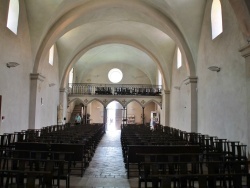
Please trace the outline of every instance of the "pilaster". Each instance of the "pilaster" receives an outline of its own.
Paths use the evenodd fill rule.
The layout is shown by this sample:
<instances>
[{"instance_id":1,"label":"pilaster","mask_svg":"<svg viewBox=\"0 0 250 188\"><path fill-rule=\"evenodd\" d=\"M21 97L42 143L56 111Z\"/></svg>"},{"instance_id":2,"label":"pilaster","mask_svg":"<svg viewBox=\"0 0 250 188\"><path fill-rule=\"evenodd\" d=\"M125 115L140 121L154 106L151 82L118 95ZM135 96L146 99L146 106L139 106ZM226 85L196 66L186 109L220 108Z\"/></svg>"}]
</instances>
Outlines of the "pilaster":
<instances>
[{"instance_id":1,"label":"pilaster","mask_svg":"<svg viewBox=\"0 0 250 188\"><path fill-rule=\"evenodd\" d=\"M197 93L197 84L198 78L196 77L188 77L188 78L184 80L184 82L186 85L190 85L191 97L190 95L191 99L190 98L191 102L191 132L196 132L198 131L197 118L198 120L197 104L198 100Z\"/></svg>"},{"instance_id":2,"label":"pilaster","mask_svg":"<svg viewBox=\"0 0 250 188\"><path fill-rule=\"evenodd\" d=\"M65 88L60 88L60 90L59 105L60 106L62 107L62 113L61 111L62 115L60 116L64 119L59 120L61 119L58 119L58 123L62 123L63 124L65 123L69 121L70 120L66 120L66 122L65 121L65 120L67 116L67 112L68 100L68 90Z\"/></svg>"},{"instance_id":3,"label":"pilaster","mask_svg":"<svg viewBox=\"0 0 250 188\"><path fill-rule=\"evenodd\" d=\"M42 83L45 79L45 77L38 73L34 74L30 74L31 83L30 86L30 99L29 118L29 128L32 129L40 128L41 121L40 118L41 108L43 104L42 98L40 92L41 88L40 83Z\"/></svg>"},{"instance_id":4,"label":"pilaster","mask_svg":"<svg viewBox=\"0 0 250 188\"><path fill-rule=\"evenodd\" d=\"M170 91L168 90L163 90L162 93L162 113L160 117L160 121L163 126L170 126Z\"/></svg>"},{"instance_id":5,"label":"pilaster","mask_svg":"<svg viewBox=\"0 0 250 188\"><path fill-rule=\"evenodd\" d=\"M245 59L246 75L246 85L247 89L246 87L247 93L247 114L248 130L247 132L248 136L248 144L247 142L248 148L248 154L250 157L250 152L249 154L250 148L250 44L249 44L245 46L238 51L241 53L242 57L246 58Z\"/></svg>"}]
</instances>

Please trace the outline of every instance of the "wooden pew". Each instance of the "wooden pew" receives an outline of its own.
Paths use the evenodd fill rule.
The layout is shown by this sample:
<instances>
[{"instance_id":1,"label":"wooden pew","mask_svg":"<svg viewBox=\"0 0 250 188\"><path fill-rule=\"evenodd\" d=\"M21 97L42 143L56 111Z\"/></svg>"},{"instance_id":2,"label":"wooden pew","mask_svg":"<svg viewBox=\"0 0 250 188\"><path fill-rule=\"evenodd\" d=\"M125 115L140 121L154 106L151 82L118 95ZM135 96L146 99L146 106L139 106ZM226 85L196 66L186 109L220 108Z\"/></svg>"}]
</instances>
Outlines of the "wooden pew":
<instances>
[{"instance_id":1,"label":"wooden pew","mask_svg":"<svg viewBox=\"0 0 250 188\"><path fill-rule=\"evenodd\" d=\"M153 154L161 153L162 154L178 154L183 153L181 154L190 153L200 153L200 146L196 145L173 145L175 146L167 145L159 145L161 146L153 145L129 145L128 147L128 151L125 159L127 171L127 178L130 178L131 167L132 165L136 167L132 169L137 172L138 172L138 164L140 161L140 159L137 153Z\"/></svg>"},{"instance_id":2,"label":"wooden pew","mask_svg":"<svg viewBox=\"0 0 250 188\"><path fill-rule=\"evenodd\" d=\"M147 183L152 183L154 188L159 186L166 188L171 188L171 184L174 184L174 187L195 187L199 185L198 187L207 188L217 187L218 185L221 187L238 187L236 188L249 187L250 185L250 175L248 171L248 166L250 163L250 161L202 161L198 162L190 161L177 161L173 162L140 162L140 170L139 183L138 187L141 187L141 182L145 182L145 187L147 187ZM197 171L192 169L194 163L197 164L201 168ZM241 166L244 166L244 168L240 169Z\"/></svg>"}]
</instances>

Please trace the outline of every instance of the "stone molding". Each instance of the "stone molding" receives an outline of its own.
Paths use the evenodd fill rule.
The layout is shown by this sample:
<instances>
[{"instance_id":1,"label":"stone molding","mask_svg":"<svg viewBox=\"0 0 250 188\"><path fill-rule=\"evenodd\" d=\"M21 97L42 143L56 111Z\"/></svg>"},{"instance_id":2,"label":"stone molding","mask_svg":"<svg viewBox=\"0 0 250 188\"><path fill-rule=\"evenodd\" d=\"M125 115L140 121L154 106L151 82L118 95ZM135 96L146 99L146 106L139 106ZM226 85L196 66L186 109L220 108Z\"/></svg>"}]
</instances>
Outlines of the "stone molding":
<instances>
[{"instance_id":1,"label":"stone molding","mask_svg":"<svg viewBox=\"0 0 250 188\"><path fill-rule=\"evenodd\" d=\"M185 79L184 82L187 86L189 84L192 83L197 83L198 81L198 77L189 77Z\"/></svg>"},{"instance_id":2,"label":"stone molding","mask_svg":"<svg viewBox=\"0 0 250 188\"><path fill-rule=\"evenodd\" d=\"M242 57L247 58L249 55L250 57L250 44L249 44L245 46L240 49L239 52L241 53Z\"/></svg>"},{"instance_id":3,"label":"stone molding","mask_svg":"<svg viewBox=\"0 0 250 188\"><path fill-rule=\"evenodd\" d=\"M32 74L34 73L30 74L30 79L33 80L40 80L42 83L45 79L45 76L42 75L38 73Z\"/></svg>"},{"instance_id":4,"label":"stone molding","mask_svg":"<svg viewBox=\"0 0 250 188\"><path fill-rule=\"evenodd\" d=\"M141 107L145 107L149 102L154 102L160 106L161 108L162 106L162 96L127 96L127 97L120 95L109 95L111 96L103 95L75 95L73 96L68 96L69 101L67 102L73 101L76 99L82 100L81 101L85 104L83 105L88 105L91 101L96 100L100 102L103 106L107 106L110 102L115 101L119 102L123 107L126 107L130 102L135 101L139 103Z\"/></svg>"},{"instance_id":5,"label":"stone molding","mask_svg":"<svg viewBox=\"0 0 250 188\"><path fill-rule=\"evenodd\" d=\"M164 94L170 94L170 90L163 90Z\"/></svg>"},{"instance_id":6,"label":"stone molding","mask_svg":"<svg viewBox=\"0 0 250 188\"><path fill-rule=\"evenodd\" d=\"M68 93L68 89L66 88L60 88L59 91L62 92Z\"/></svg>"}]
</instances>

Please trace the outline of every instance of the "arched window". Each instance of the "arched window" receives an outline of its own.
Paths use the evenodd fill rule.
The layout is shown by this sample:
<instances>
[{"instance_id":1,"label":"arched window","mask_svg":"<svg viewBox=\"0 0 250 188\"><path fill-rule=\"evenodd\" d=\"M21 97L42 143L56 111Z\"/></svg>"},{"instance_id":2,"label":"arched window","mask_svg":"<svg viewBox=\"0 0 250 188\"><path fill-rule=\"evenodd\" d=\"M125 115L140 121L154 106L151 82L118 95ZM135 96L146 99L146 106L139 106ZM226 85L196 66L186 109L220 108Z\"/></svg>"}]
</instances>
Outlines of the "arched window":
<instances>
[{"instance_id":1,"label":"arched window","mask_svg":"<svg viewBox=\"0 0 250 188\"><path fill-rule=\"evenodd\" d=\"M74 69L72 68L69 74L69 87L72 88L73 79L74 73Z\"/></svg>"},{"instance_id":2,"label":"arched window","mask_svg":"<svg viewBox=\"0 0 250 188\"><path fill-rule=\"evenodd\" d=\"M50 48L49 55L49 62L52 66L54 62L54 45Z\"/></svg>"},{"instance_id":3,"label":"arched window","mask_svg":"<svg viewBox=\"0 0 250 188\"><path fill-rule=\"evenodd\" d=\"M162 85L162 76L159 70L158 71L158 85Z\"/></svg>"},{"instance_id":4,"label":"arched window","mask_svg":"<svg viewBox=\"0 0 250 188\"><path fill-rule=\"evenodd\" d=\"M19 0L9 0L9 6L8 15L7 22L7 26L13 33L17 34L18 23L19 15Z\"/></svg>"},{"instance_id":5,"label":"arched window","mask_svg":"<svg viewBox=\"0 0 250 188\"><path fill-rule=\"evenodd\" d=\"M211 19L212 35L212 39L216 38L217 36L223 32L222 14L222 12L221 4L220 0L213 0L211 11Z\"/></svg>"},{"instance_id":6,"label":"arched window","mask_svg":"<svg viewBox=\"0 0 250 188\"><path fill-rule=\"evenodd\" d=\"M179 48L177 48L177 69L181 67L182 65L182 56L181 52Z\"/></svg>"}]
</instances>

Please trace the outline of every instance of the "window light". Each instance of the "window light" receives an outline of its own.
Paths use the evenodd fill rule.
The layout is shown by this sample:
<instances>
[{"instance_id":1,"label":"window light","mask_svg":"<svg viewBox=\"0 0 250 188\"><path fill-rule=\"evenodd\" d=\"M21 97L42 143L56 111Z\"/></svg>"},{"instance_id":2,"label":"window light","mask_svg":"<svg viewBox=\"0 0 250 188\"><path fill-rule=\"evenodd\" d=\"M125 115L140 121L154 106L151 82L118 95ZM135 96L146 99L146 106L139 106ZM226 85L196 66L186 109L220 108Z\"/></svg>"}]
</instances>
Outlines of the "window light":
<instances>
[{"instance_id":1,"label":"window light","mask_svg":"<svg viewBox=\"0 0 250 188\"><path fill-rule=\"evenodd\" d=\"M53 65L54 59L54 45L50 48L49 55L49 62L52 66Z\"/></svg>"},{"instance_id":2,"label":"window light","mask_svg":"<svg viewBox=\"0 0 250 188\"><path fill-rule=\"evenodd\" d=\"M216 38L219 35L223 32L222 15L222 11L221 4L220 0L213 0L211 11L211 19L212 35L212 39Z\"/></svg>"},{"instance_id":3,"label":"window light","mask_svg":"<svg viewBox=\"0 0 250 188\"><path fill-rule=\"evenodd\" d=\"M108 76L109 80L113 83L117 83L121 81L123 77L123 74L121 70L116 68L114 68L110 70L108 74Z\"/></svg>"},{"instance_id":4,"label":"window light","mask_svg":"<svg viewBox=\"0 0 250 188\"><path fill-rule=\"evenodd\" d=\"M9 3L8 17L7 20L7 26L13 33L17 34L18 23L19 15L19 0L10 0Z\"/></svg>"},{"instance_id":5,"label":"window light","mask_svg":"<svg viewBox=\"0 0 250 188\"><path fill-rule=\"evenodd\" d=\"M162 85L162 76L159 70L158 71L158 85Z\"/></svg>"},{"instance_id":6,"label":"window light","mask_svg":"<svg viewBox=\"0 0 250 188\"><path fill-rule=\"evenodd\" d=\"M69 87L72 87L73 79L73 77L74 69L72 68L69 74Z\"/></svg>"},{"instance_id":7,"label":"window light","mask_svg":"<svg viewBox=\"0 0 250 188\"><path fill-rule=\"evenodd\" d=\"M182 65L182 55L179 48L177 48L177 69L181 67Z\"/></svg>"}]
</instances>

